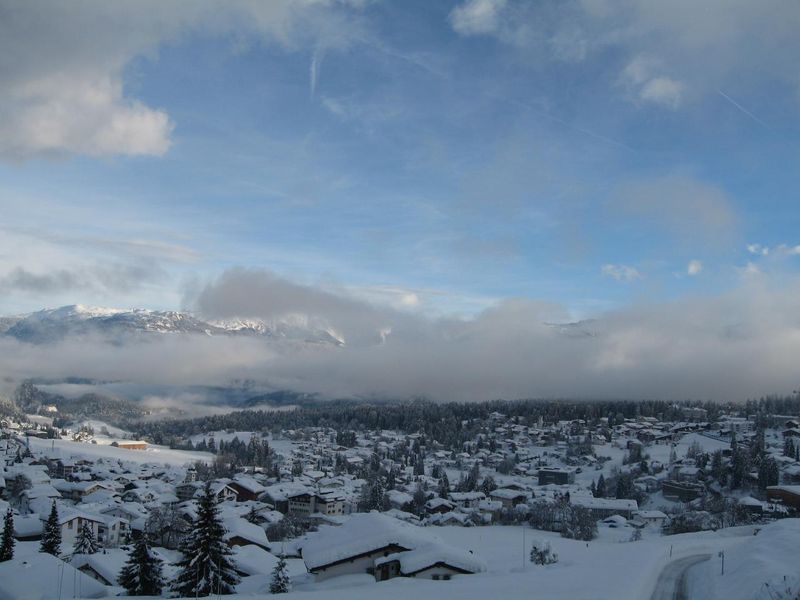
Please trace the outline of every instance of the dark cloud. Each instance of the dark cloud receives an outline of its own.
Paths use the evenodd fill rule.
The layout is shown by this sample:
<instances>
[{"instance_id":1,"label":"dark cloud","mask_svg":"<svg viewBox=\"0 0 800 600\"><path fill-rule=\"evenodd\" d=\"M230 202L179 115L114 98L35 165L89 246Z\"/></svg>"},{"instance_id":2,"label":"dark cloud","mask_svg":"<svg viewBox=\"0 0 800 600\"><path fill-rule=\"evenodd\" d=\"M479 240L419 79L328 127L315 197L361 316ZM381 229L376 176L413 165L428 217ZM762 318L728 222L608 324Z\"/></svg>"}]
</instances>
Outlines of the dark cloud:
<instances>
[{"instance_id":1,"label":"dark cloud","mask_svg":"<svg viewBox=\"0 0 800 600\"><path fill-rule=\"evenodd\" d=\"M154 263L143 262L130 264L122 263L99 264L88 267L72 269L58 269L37 273L21 267L16 268L0 278L0 293L9 294L25 294L33 296L42 296L76 291L129 292L138 288L145 283L160 280L164 275L163 269Z\"/></svg>"}]
</instances>

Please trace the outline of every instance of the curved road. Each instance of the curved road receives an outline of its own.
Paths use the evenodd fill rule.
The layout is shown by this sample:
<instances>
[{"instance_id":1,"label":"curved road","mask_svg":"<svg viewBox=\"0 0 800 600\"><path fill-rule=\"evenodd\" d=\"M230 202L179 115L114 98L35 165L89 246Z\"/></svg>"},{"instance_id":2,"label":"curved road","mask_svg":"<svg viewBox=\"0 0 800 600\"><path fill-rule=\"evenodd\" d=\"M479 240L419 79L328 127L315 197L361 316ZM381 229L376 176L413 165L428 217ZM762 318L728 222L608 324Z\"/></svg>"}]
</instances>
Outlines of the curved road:
<instances>
[{"instance_id":1,"label":"curved road","mask_svg":"<svg viewBox=\"0 0 800 600\"><path fill-rule=\"evenodd\" d=\"M702 562L709 560L711 554L698 554L673 561L666 566L658 578L651 600L689 600L687 589L687 575L690 568Z\"/></svg>"}]
</instances>

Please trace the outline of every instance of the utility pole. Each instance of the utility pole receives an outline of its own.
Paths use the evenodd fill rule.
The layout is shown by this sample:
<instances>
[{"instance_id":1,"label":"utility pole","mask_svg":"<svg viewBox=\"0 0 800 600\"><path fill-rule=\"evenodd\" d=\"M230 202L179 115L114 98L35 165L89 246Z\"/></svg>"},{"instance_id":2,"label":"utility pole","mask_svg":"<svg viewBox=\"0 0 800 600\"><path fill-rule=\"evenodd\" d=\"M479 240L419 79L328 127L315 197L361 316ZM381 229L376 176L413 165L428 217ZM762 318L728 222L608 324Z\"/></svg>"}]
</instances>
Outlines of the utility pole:
<instances>
[{"instance_id":1,"label":"utility pole","mask_svg":"<svg viewBox=\"0 0 800 600\"><path fill-rule=\"evenodd\" d=\"M526 551L525 526L523 523L522 528L522 560L523 572L526 568L525 551Z\"/></svg>"},{"instance_id":2,"label":"utility pole","mask_svg":"<svg viewBox=\"0 0 800 600\"><path fill-rule=\"evenodd\" d=\"M718 555L721 559L721 575L725 575L724 574L725 554L723 549L722 551L719 551Z\"/></svg>"}]
</instances>

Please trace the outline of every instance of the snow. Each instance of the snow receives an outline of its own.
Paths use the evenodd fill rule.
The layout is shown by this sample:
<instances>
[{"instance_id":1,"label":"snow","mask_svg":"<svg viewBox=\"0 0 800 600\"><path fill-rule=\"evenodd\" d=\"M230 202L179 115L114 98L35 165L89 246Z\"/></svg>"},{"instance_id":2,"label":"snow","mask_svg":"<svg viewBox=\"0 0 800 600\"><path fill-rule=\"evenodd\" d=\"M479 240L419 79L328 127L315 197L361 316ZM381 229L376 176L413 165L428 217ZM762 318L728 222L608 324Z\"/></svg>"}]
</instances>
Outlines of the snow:
<instances>
[{"instance_id":1,"label":"snow","mask_svg":"<svg viewBox=\"0 0 800 600\"><path fill-rule=\"evenodd\" d=\"M276 557L257 545L249 545L247 546L237 546L233 548L233 555L232 560L237 570L248 575L255 575L259 574L263 575L271 573L278 561Z\"/></svg>"},{"instance_id":2,"label":"snow","mask_svg":"<svg viewBox=\"0 0 800 600\"><path fill-rule=\"evenodd\" d=\"M395 553L375 561L376 566L396 560L400 562L402 574L412 574L441 562L459 569L476 573L486 570L485 564L472 553L435 542L407 552Z\"/></svg>"},{"instance_id":3,"label":"snow","mask_svg":"<svg viewBox=\"0 0 800 600\"><path fill-rule=\"evenodd\" d=\"M115 447L105 444L93 444L61 439L49 440L31 437L27 440L33 453L53 456L57 452L60 457L67 458L76 458L85 457L89 459L108 458L136 464L158 464L180 466L200 461L208 463L213 462L213 455L203 452L195 452L171 449L163 446L150 445L144 450L129 450Z\"/></svg>"},{"instance_id":4,"label":"snow","mask_svg":"<svg viewBox=\"0 0 800 600\"><path fill-rule=\"evenodd\" d=\"M90 567L112 585L117 585L117 579L128 558L128 553L121 549L108 549L103 552L99 552L94 554L77 554L72 557L70 564L79 569L86 565Z\"/></svg>"},{"instance_id":5,"label":"snow","mask_svg":"<svg viewBox=\"0 0 800 600\"><path fill-rule=\"evenodd\" d=\"M437 540L431 532L423 528L375 512L354 514L342 526L321 528L319 532L311 535L303 546L303 558L309 570L317 568L394 544L410 549L427 545Z\"/></svg>"},{"instance_id":6,"label":"snow","mask_svg":"<svg viewBox=\"0 0 800 600\"><path fill-rule=\"evenodd\" d=\"M19 543L15 551L15 556L12 560L0 563L0 600L48 600L61 597L99 598L107 595L107 587L68 564L51 555L38 552L38 543Z\"/></svg>"},{"instance_id":7,"label":"snow","mask_svg":"<svg viewBox=\"0 0 800 600\"><path fill-rule=\"evenodd\" d=\"M738 545L763 536L766 530L753 539L753 527L733 528L721 531L665 537L645 531L642 541L620 543L621 538L630 536L630 528L606 529L598 540L588 543L565 539L556 534L519 527L490 526L472 528L444 527L434 530L445 545L467 552L471 550L476 558L485 562L487 570L481 573L455 576L451 581L428 581L419 579L399 578L377 583L372 576L359 574L332 578L319 583L301 575L292 574L293 592L284 596L284 600L374 600L377 596L383 600L439 600L444 597L462 600L485 600L489 598L527 598L535 596L537 600L607 600L639 600L648 599L663 568L673 560L698 553L714 553L721 548L730 553ZM529 562L529 553L534 538L547 541L559 556L559 563L547 566L536 566ZM232 600L263 598L264 589L248 582ZM752 598L743 594L732 594L730 600ZM797 539L797 531L786 537ZM726 597L722 595L709 600Z\"/></svg>"},{"instance_id":8,"label":"snow","mask_svg":"<svg viewBox=\"0 0 800 600\"><path fill-rule=\"evenodd\" d=\"M757 600L770 598L773 590L779 589L787 577L787 583L796 585L795 595L798 591L797 546L800 539L800 519L784 519L764 526L756 535L744 539L738 544L725 550L725 574L721 575L721 557L714 553L711 560L695 567L689 574L689 585L693 596L707 600Z\"/></svg>"}]
</instances>

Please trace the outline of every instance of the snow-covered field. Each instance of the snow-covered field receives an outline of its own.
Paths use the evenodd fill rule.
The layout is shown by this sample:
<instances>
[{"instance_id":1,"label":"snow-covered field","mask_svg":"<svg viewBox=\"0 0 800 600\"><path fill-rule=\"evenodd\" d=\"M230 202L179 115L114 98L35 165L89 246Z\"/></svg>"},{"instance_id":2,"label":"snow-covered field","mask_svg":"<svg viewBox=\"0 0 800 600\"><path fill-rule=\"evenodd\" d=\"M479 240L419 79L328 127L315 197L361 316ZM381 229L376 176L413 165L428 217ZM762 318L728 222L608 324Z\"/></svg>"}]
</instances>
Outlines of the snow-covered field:
<instances>
[{"instance_id":1,"label":"snow-covered field","mask_svg":"<svg viewBox=\"0 0 800 600\"><path fill-rule=\"evenodd\" d=\"M738 598L756 600L779 600L778 590L792 587L796 596L800 591L800 564L798 560L798 546L800 542L800 519L786 519L766 525L756 536L751 536L726 550L725 557L725 575L721 574L721 558L715 553L711 561L699 565L690 572L689 583L692 598L708 600L733 600Z\"/></svg>"},{"instance_id":2,"label":"snow-covered field","mask_svg":"<svg viewBox=\"0 0 800 600\"><path fill-rule=\"evenodd\" d=\"M174 450L167 447L151 445L145 450L130 450L114 447L107 443L101 443L95 444L61 439L57 440L42 439L32 437L28 438L31 450L35 453L46 452L52 456L51 449L60 450L62 457L112 458L140 464L149 463L172 465L181 465L190 464L198 461L211 462L214 456L208 453Z\"/></svg>"}]
</instances>

